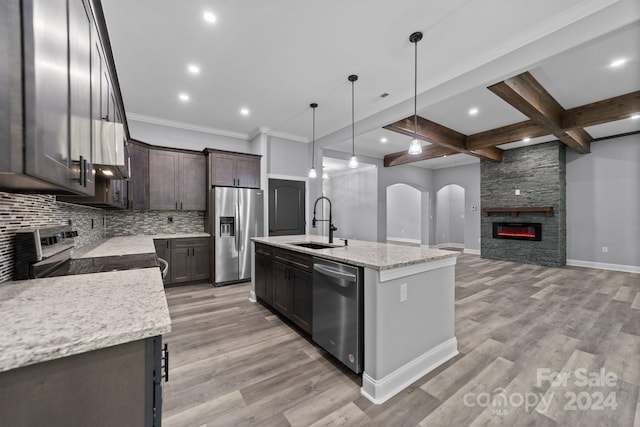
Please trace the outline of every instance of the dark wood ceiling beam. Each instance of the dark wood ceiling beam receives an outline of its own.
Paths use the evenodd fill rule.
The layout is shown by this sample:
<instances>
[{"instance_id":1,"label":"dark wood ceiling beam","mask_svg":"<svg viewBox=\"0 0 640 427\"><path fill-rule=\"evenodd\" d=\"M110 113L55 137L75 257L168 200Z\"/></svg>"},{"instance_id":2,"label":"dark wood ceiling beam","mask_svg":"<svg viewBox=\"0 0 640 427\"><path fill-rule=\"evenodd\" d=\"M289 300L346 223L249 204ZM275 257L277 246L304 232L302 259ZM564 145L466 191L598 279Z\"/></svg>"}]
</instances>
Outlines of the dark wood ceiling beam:
<instances>
[{"instance_id":1,"label":"dark wood ceiling beam","mask_svg":"<svg viewBox=\"0 0 640 427\"><path fill-rule=\"evenodd\" d=\"M519 75L493 85L487 88L527 116L535 123L545 128L562 142L580 153L590 153L590 143L592 139L585 131L568 133L562 126L562 115L566 110L542 87L528 71Z\"/></svg>"},{"instance_id":2,"label":"dark wood ceiling beam","mask_svg":"<svg viewBox=\"0 0 640 427\"><path fill-rule=\"evenodd\" d=\"M533 121L529 120L513 124L470 135L467 138L467 148L471 150L476 150L481 148L492 147L499 145L523 140L525 138L533 138L551 134L548 130L536 124Z\"/></svg>"},{"instance_id":3,"label":"dark wood ceiling beam","mask_svg":"<svg viewBox=\"0 0 640 427\"><path fill-rule=\"evenodd\" d=\"M452 150L456 153L462 153L488 160L495 162L502 162L502 150L494 147L480 147L470 150L467 146L467 136L461 133L432 121L418 116L417 121L417 132L415 132L414 115L383 127L386 129L412 137L417 134L419 138L432 143ZM418 155L407 155L413 158L417 159ZM393 153L388 156L393 156L399 153ZM385 167L387 157L385 155Z\"/></svg>"},{"instance_id":4,"label":"dark wood ceiling beam","mask_svg":"<svg viewBox=\"0 0 640 427\"><path fill-rule=\"evenodd\" d=\"M406 151L403 151L385 155L384 160L384 166L388 167L411 163L424 160L441 157L448 155L458 154L458 151L456 150L435 144L430 144L432 145L423 146L421 154L410 154Z\"/></svg>"},{"instance_id":5,"label":"dark wood ceiling beam","mask_svg":"<svg viewBox=\"0 0 640 427\"><path fill-rule=\"evenodd\" d=\"M640 113L640 91L630 93L566 110L561 115L561 126L566 130L581 128L597 125L609 122L628 118L634 114Z\"/></svg>"}]
</instances>

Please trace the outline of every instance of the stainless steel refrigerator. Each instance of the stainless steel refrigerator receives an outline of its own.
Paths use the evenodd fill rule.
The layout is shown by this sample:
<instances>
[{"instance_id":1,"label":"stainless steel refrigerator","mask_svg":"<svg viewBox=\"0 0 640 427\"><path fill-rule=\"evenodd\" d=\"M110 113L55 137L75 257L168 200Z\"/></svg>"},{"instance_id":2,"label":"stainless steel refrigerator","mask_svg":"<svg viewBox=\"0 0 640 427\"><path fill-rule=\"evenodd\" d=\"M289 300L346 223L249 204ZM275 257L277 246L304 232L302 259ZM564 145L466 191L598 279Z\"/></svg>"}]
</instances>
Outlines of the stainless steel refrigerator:
<instances>
[{"instance_id":1,"label":"stainless steel refrigerator","mask_svg":"<svg viewBox=\"0 0 640 427\"><path fill-rule=\"evenodd\" d=\"M211 189L214 203L215 231L215 250L214 254L215 264L215 282L216 286L247 280L251 278L251 242L250 237L264 236L263 211L263 190L231 188L227 187L215 187Z\"/></svg>"}]
</instances>

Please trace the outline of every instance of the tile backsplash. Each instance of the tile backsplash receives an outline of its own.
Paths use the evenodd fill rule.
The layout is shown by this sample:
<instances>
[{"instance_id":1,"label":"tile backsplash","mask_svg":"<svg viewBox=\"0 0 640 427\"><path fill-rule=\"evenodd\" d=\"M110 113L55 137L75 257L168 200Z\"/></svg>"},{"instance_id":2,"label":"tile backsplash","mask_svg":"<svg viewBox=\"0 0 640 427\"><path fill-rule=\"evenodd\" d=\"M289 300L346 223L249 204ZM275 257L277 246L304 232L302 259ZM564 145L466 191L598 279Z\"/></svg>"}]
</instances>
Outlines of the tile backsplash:
<instances>
[{"instance_id":1,"label":"tile backsplash","mask_svg":"<svg viewBox=\"0 0 640 427\"><path fill-rule=\"evenodd\" d=\"M205 211L115 211L106 211L106 232L108 236L118 236L142 234L175 233L180 232L180 233L203 232L205 221Z\"/></svg>"},{"instance_id":2,"label":"tile backsplash","mask_svg":"<svg viewBox=\"0 0 640 427\"><path fill-rule=\"evenodd\" d=\"M71 221L72 228L78 231L78 235L75 239L76 248L83 247L100 239L105 236L105 210L58 202L54 195L39 195L8 193L0 192L0 283L13 279L14 249L14 237L17 230L23 228L40 227L54 225L67 225Z\"/></svg>"}]
</instances>

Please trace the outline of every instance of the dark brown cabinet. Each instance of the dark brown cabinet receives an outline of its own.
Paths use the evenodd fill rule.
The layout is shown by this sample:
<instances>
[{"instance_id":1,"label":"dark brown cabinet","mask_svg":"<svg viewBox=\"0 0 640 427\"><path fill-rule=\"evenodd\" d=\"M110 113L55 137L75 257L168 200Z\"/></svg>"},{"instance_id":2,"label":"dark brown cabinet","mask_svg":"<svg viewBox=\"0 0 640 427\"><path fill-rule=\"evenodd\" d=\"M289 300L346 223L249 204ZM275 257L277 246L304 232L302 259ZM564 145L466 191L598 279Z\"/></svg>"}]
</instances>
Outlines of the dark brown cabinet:
<instances>
[{"instance_id":1,"label":"dark brown cabinet","mask_svg":"<svg viewBox=\"0 0 640 427\"><path fill-rule=\"evenodd\" d=\"M211 186L218 186L237 187L250 188L260 188L260 157L258 156L208 150L210 173Z\"/></svg>"},{"instance_id":2,"label":"dark brown cabinet","mask_svg":"<svg viewBox=\"0 0 640 427\"><path fill-rule=\"evenodd\" d=\"M148 147L138 144L134 142L130 142L129 146L129 150L131 169L131 175L128 184L128 208L134 210L149 210L148 186L149 180L149 151Z\"/></svg>"},{"instance_id":3,"label":"dark brown cabinet","mask_svg":"<svg viewBox=\"0 0 640 427\"><path fill-rule=\"evenodd\" d=\"M2 404L2 425L11 426L153 426L161 424L162 405L162 338L158 336L22 367L0 373L0 400Z\"/></svg>"},{"instance_id":4,"label":"dark brown cabinet","mask_svg":"<svg viewBox=\"0 0 640 427\"><path fill-rule=\"evenodd\" d=\"M127 193L128 193L127 181L121 180L110 180L99 177L95 179L95 196L67 196L65 195L57 196L57 200L65 202L74 203L92 206L109 209L126 209L128 205Z\"/></svg>"},{"instance_id":5,"label":"dark brown cabinet","mask_svg":"<svg viewBox=\"0 0 640 427\"><path fill-rule=\"evenodd\" d=\"M255 246L255 293L258 298L270 305L274 304L273 276L272 271L272 252L271 248L265 245L257 244Z\"/></svg>"},{"instance_id":6,"label":"dark brown cabinet","mask_svg":"<svg viewBox=\"0 0 640 427\"><path fill-rule=\"evenodd\" d=\"M312 256L279 248L274 248L271 256L264 245L257 244L255 255L256 265L255 276L255 288L256 296L262 301L271 306L306 332L311 334L312 328L312 303L313 299ZM272 303L268 299L272 297Z\"/></svg>"},{"instance_id":7,"label":"dark brown cabinet","mask_svg":"<svg viewBox=\"0 0 640 427\"><path fill-rule=\"evenodd\" d=\"M170 239L170 246L171 248L169 273L170 277L169 284L177 284L196 281L207 281L209 278L209 238L181 239Z\"/></svg>"},{"instance_id":8,"label":"dark brown cabinet","mask_svg":"<svg viewBox=\"0 0 640 427\"><path fill-rule=\"evenodd\" d=\"M149 149L149 210L197 210L204 211L206 206L206 158L201 154L194 154L167 150Z\"/></svg>"},{"instance_id":9,"label":"dark brown cabinet","mask_svg":"<svg viewBox=\"0 0 640 427\"><path fill-rule=\"evenodd\" d=\"M155 239L154 244L156 252L158 258L164 259L168 264L168 271L166 275L163 279L163 282L165 285L170 283L171 277L171 260L170 239Z\"/></svg>"},{"instance_id":10,"label":"dark brown cabinet","mask_svg":"<svg viewBox=\"0 0 640 427\"><path fill-rule=\"evenodd\" d=\"M101 95L103 75L109 82L109 89L114 111L121 110L119 91L112 83L116 79L101 9L93 9L91 0L7 0L0 7L0 51L3 57L0 66L0 190L23 191L62 194L94 195L95 185L93 161L97 148L103 144L98 106Z\"/></svg>"}]
</instances>

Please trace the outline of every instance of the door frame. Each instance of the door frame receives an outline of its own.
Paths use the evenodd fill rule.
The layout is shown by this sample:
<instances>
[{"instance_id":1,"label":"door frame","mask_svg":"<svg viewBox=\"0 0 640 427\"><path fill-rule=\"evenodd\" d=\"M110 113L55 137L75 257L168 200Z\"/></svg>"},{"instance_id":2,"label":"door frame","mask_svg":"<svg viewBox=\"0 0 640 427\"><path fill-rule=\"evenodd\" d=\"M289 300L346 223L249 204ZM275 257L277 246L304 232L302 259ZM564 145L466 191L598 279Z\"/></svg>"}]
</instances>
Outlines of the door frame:
<instances>
[{"instance_id":1,"label":"door frame","mask_svg":"<svg viewBox=\"0 0 640 427\"><path fill-rule=\"evenodd\" d=\"M309 177L294 176L277 174L267 174L267 187L266 191L269 191L268 183L270 179L275 179L295 181L300 181L305 183L305 213L308 214L309 210ZM264 225L265 235L269 236L268 235L269 225L269 197L264 197ZM309 235L309 222L305 217L305 234Z\"/></svg>"}]
</instances>

